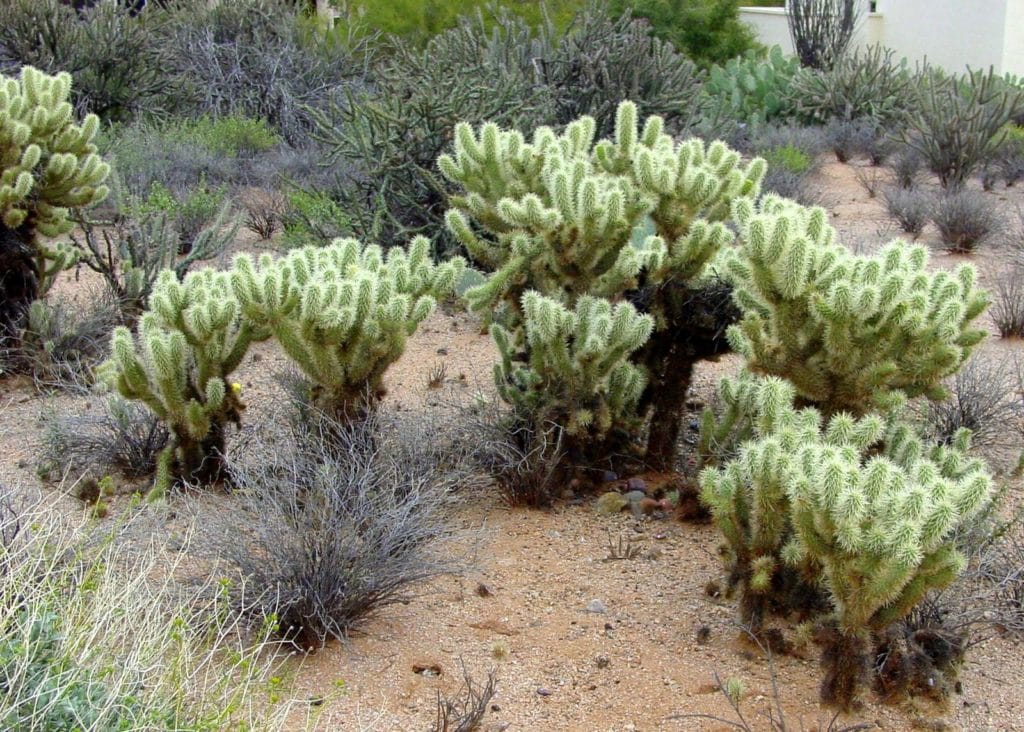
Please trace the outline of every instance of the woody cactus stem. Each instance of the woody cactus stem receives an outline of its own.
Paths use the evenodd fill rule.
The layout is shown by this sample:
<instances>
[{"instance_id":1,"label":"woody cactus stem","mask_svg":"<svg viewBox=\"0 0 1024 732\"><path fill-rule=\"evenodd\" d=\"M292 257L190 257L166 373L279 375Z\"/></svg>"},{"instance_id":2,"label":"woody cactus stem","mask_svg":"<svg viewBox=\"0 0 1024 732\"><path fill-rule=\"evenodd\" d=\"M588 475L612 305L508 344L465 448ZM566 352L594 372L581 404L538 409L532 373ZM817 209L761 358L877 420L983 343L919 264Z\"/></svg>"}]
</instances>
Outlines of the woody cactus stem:
<instances>
[{"instance_id":1,"label":"woody cactus stem","mask_svg":"<svg viewBox=\"0 0 1024 732\"><path fill-rule=\"evenodd\" d=\"M141 401L167 424L172 440L160 455L153 495L160 496L178 480L209 485L223 478L226 424L239 424L244 406L240 398L240 387L228 378L238 366L252 342L267 338L270 332L243 320L230 286L228 273L206 269L191 273L180 283L169 269L160 274L150 299L150 308L141 319L137 337L121 326L113 333L111 358L101 367L101 375L125 398Z\"/></svg>"},{"instance_id":2,"label":"woody cactus stem","mask_svg":"<svg viewBox=\"0 0 1024 732\"><path fill-rule=\"evenodd\" d=\"M73 110L69 100L71 77L66 73L50 76L30 67L24 67L17 79L0 75L0 286L0 336L13 335L16 324L32 301L43 295L57 273L75 263L71 248L63 245L42 245L38 237L55 237L72 229L68 209L89 205L103 199L109 190L102 184L109 173L109 166L100 159L92 142L100 124L97 117L88 114L79 126L72 119Z\"/></svg>"},{"instance_id":3,"label":"woody cactus stem","mask_svg":"<svg viewBox=\"0 0 1024 732\"><path fill-rule=\"evenodd\" d=\"M385 393L383 378L387 368L403 353L407 339L435 307L437 299L452 292L464 265L458 258L436 265L430 260L430 240L417 236L406 251L394 246L385 257L379 247L341 238L326 247L306 247L276 261L268 255L255 262L246 254L236 258L230 281L247 323L265 325L313 384L312 402L317 408L345 421L363 419Z\"/></svg>"}]
</instances>

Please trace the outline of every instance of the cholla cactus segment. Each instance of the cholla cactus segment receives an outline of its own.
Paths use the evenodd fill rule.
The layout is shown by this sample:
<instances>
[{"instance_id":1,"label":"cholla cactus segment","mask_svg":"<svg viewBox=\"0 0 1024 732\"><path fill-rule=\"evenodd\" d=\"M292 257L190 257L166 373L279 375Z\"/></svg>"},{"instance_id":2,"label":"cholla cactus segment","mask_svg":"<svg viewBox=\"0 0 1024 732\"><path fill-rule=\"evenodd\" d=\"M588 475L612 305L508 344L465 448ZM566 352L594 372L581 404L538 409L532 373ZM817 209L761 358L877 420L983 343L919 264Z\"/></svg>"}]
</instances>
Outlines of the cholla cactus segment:
<instances>
[{"instance_id":1,"label":"cholla cactus segment","mask_svg":"<svg viewBox=\"0 0 1024 732\"><path fill-rule=\"evenodd\" d=\"M0 221L11 230L27 224L44 236L56 236L72 229L67 209L88 205L103 199L108 191L103 183L109 173L109 166L101 160L92 141L98 129L99 121L95 115L88 115L79 126L74 123L69 96L72 78L65 72L52 77L31 67L24 67L17 79L0 75Z\"/></svg>"},{"instance_id":2,"label":"cholla cactus segment","mask_svg":"<svg viewBox=\"0 0 1024 732\"><path fill-rule=\"evenodd\" d=\"M337 239L328 247L305 247L277 260L264 255L257 264L246 254L236 258L230 283L247 321L266 324L291 358L316 385L320 406L354 418L383 392L383 377L387 368L403 353L406 341L436 305L436 299L452 293L465 263L457 258L435 266L429 255L429 240L417 236L407 250L392 248L385 256L379 246L365 246L353 239Z\"/></svg>"},{"instance_id":3,"label":"cholla cactus segment","mask_svg":"<svg viewBox=\"0 0 1024 732\"><path fill-rule=\"evenodd\" d=\"M645 373L629 362L629 356L643 345L653 330L653 318L639 314L631 304L623 303L614 306L600 298L582 297L573 310L532 290L522 298L529 357L522 361L507 330L497 325L491 327L502 358L495 371L500 395L522 414L553 420L565 426L570 436L598 441L616 427L636 428L637 405L646 382Z\"/></svg>"},{"instance_id":4,"label":"cholla cactus segment","mask_svg":"<svg viewBox=\"0 0 1024 732\"><path fill-rule=\"evenodd\" d=\"M955 577L963 564L951 536L956 527L974 516L987 501L992 481L980 461L965 456L966 434L951 446L926 448L910 427L874 414L859 418L840 412L824 423L815 408L795 409L791 402L777 402L787 389L769 380L755 388L749 380L735 402L748 414L752 437L724 467L707 469L701 474L702 496L726 538L733 577L747 596L767 595L780 585L773 578L786 567L805 576L815 576L827 592L841 631L851 635L877 631L904 616L931 589L944 586Z\"/></svg>"},{"instance_id":5,"label":"cholla cactus segment","mask_svg":"<svg viewBox=\"0 0 1024 732\"><path fill-rule=\"evenodd\" d=\"M973 324L987 305L986 295L975 287L975 269L965 264L953 272L927 272L927 250L895 241L873 256L856 256L834 242L834 232L821 208L808 209L781 198L766 196L756 205L744 199L736 199L733 212L740 229L741 247L727 261L726 272L735 287L734 299L744 313L741 322L729 329L730 342L754 371L782 376L792 381L799 395L830 414L842 410L860 413L873 408L890 408L904 396L943 397L942 379L958 370L985 334Z\"/></svg>"},{"instance_id":6,"label":"cholla cactus segment","mask_svg":"<svg viewBox=\"0 0 1024 732\"><path fill-rule=\"evenodd\" d=\"M126 328L117 328L112 337L112 356L102 367L103 378L124 397L142 402L167 424L173 439L163 457L159 475L203 482L218 479L224 444L224 428L228 422L239 423L243 407L238 390L230 387L229 375L237 368L252 342L269 337L269 330L243 320L231 287L229 273L206 269L191 273L180 283L170 269L162 272L153 288L149 310L141 318L137 337ZM168 485L156 486L161 493Z\"/></svg>"},{"instance_id":7,"label":"cholla cactus segment","mask_svg":"<svg viewBox=\"0 0 1024 732\"><path fill-rule=\"evenodd\" d=\"M742 167L739 155L720 142L707 146L697 138L677 144L662 131L662 120L654 116L638 131L635 105L627 101L619 106L615 138L594 143L594 120L585 116L568 125L562 134L541 126L529 144L519 132L502 130L490 123L475 131L464 123L456 127L454 155L439 158L441 173L464 188L464 193L453 198L454 209L447 216L448 226L475 260L496 273L492 283L470 290L466 296L474 309L484 311L501 299L517 304L528 288L573 305L581 295L615 297L636 286L642 273L657 273L658 279L693 275L731 236L723 225L708 233L707 223L726 219L733 198L756 195L765 166L761 160ZM654 223L654 236L642 249L630 245L635 227L647 218Z\"/></svg>"}]
</instances>

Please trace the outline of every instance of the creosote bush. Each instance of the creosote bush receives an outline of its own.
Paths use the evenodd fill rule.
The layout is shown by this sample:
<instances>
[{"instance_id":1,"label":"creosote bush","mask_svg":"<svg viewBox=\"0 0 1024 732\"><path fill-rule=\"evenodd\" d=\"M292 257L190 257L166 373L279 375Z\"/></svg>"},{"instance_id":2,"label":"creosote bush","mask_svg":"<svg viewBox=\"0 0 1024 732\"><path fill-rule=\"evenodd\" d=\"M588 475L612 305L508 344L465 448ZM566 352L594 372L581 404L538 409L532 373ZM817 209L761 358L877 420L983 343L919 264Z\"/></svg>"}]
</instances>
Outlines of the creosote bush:
<instances>
[{"instance_id":1,"label":"creosote bush","mask_svg":"<svg viewBox=\"0 0 1024 732\"><path fill-rule=\"evenodd\" d=\"M456 537L449 515L454 492L466 477L466 466L457 449L439 451L436 424L377 413L357 424L341 424L322 412L280 434L253 436L231 468L237 491L228 510L204 513L195 547L198 555L216 560L229 581L229 593L235 611L260 623L270 623L279 635L304 651L315 651L332 639L343 639L355 627L387 606L413 598L417 585L433 577L462 570L467 562L453 542Z\"/></svg>"}]
</instances>

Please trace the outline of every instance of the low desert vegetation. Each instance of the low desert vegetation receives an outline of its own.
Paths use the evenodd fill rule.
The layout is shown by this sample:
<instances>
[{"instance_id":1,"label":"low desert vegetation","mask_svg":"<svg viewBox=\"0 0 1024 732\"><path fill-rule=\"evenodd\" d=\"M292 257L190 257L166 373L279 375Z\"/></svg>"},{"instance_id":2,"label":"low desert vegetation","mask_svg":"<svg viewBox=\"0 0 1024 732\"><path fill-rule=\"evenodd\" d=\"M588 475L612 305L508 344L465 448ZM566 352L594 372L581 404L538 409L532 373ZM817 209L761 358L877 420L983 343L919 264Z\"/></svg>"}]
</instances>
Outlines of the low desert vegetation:
<instances>
[{"instance_id":1,"label":"low desert vegetation","mask_svg":"<svg viewBox=\"0 0 1024 732\"><path fill-rule=\"evenodd\" d=\"M822 704L847 713L868 698L948 697L979 627L1023 630L1019 500L1004 474L1020 459L1020 368L981 347L992 324L1003 338L1024 338L1021 250L994 189L1020 179L1024 90L1016 78L911 67L882 47L848 51L853 3L793 1L799 56L757 46L730 0L515 3L435 2L343 3L333 26L300 4L271 0L105 3L78 10L56 0L12 0L0 13L0 379L77 402L44 413L35 465L54 503L0 500L0 725L14 729L272 728L316 713L282 704L284 655L318 651L478 560L476 535L456 528L458 511L488 495L535 509L603 491L639 517L689 501L718 531L725 589L745 634L768 655L819 650ZM387 399L388 375L436 308L462 309L494 346L493 381L457 408L403 407ZM907 236L873 248L848 237L823 188L821 170L849 172ZM436 729L477 729L499 687L496 671L476 683L463 666L464 689L437 701ZM288 404L271 412L242 375L264 360L288 363ZM677 477L672 494L627 498L632 477L651 471ZM710 394L696 394L698 369L731 353L737 366ZM438 361L423 387L434 395L465 377ZM718 684L742 723L742 685L732 678ZM611 559L637 558L633 546L609 540ZM71 273L96 285L64 299ZM87 505L78 513L57 505L70 494Z\"/></svg>"}]
</instances>

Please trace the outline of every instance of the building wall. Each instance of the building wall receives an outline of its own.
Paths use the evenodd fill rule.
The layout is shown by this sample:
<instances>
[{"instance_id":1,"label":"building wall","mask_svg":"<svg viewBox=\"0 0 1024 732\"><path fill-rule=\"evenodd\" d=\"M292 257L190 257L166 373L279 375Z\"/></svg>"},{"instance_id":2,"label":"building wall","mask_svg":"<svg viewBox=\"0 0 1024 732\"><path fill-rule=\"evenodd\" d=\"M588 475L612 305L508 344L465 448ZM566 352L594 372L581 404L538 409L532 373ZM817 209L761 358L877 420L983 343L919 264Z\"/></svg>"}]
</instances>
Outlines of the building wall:
<instances>
[{"instance_id":1,"label":"building wall","mask_svg":"<svg viewBox=\"0 0 1024 732\"><path fill-rule=\"evenodd\" d=\"M867 14L862 22L854 43L855 47L878 42L895 50L898 57L906 57L911 64L925 60L951 71L962 71L966 65L976 69L986 69L991 65L1000 73L1010 72L1024 76L1024 0L876 0L876 12ZM770 45L778 44L791 54L792 48L785 11L777 8L741 8L741 19L753 25L763 43Z\"/></svg>"}]
</instances>

